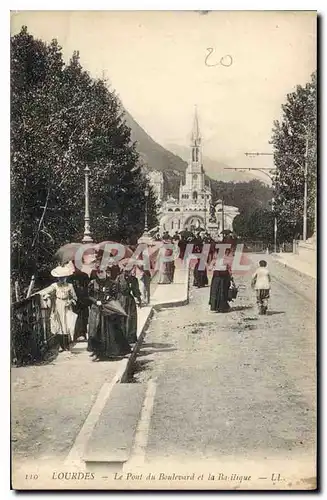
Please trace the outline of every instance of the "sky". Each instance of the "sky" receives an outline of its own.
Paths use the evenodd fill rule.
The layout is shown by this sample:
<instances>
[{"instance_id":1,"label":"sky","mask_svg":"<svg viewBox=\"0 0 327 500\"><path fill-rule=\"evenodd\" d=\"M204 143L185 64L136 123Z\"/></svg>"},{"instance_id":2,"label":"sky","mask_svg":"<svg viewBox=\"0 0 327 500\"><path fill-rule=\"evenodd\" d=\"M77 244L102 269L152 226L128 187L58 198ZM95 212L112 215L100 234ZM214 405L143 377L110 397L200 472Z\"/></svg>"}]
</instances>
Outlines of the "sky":
<instances>
[{"instance_id":1,"label":"sky","mask_svg":"<svg viewBox=\"0 0 327 500\"><path fill-rule=\"evenodd\" d=\"M297 84L304 85L316 67L316 13L287 11L212 11L205 15L190 11L24 11L12 13L11 32L15 35L25 24L31 34L46 41L56 38L62 47L65 59L69 59L74 50L79 50L82 66L95 77L105 76L120 97L125 107L152 138L164 146L170 144L189 145L194 109L197 105L203 144L203 154L234 167L271 167L273 158L264 156L253 159L243 156L248 151L271 152L270 140L273 121L280 118L281 106L285 101L287 93L294 91Z\"/></svg>"}]
</instances>

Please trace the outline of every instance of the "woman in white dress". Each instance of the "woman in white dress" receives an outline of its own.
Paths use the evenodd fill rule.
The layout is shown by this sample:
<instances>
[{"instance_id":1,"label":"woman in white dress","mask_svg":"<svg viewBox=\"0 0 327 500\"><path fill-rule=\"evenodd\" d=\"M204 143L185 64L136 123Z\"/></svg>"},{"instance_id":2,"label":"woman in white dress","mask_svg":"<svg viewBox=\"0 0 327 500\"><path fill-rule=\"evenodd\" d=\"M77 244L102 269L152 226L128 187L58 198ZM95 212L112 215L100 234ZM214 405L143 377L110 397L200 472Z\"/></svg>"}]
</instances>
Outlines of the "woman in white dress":
<instances>
[{"instance_id":1,"label":"woman in white dress","mask_svg":"<svg viewBox=\"0 0 327 500\"><path fill-rule=\"evenodd\" d=\"M77 298L72 284L67 282L67 278L74 273L70 266L63 267L59 266L51 271L51 275L57 278L57 282L52 284L48 289L44 298L51 310L50 318L51 332L58 337L59 348L64 351L69 349L74 337L75 324L77 316L73 311L72 306L76 304Z\"/></svg>"}]
</instances>

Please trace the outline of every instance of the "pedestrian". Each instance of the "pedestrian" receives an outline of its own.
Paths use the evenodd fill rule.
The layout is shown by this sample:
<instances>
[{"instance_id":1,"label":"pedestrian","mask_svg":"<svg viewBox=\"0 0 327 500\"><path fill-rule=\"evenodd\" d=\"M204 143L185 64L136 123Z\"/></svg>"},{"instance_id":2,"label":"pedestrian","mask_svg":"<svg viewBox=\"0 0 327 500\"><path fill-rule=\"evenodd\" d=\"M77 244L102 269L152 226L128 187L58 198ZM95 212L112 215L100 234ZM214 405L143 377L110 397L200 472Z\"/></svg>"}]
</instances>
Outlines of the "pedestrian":
<instances>
[{"instance_id":1,"label":"pedestrian","mask_svg":"<svg viewBox=\"0 0 327 500\"><path fill-rule=\"evenodd\" d=\"M169 284L173 283L175 268L175 264L173 260L166 261L162 262L160 260L160 255L162 255L162 249L160 249L159 261L158 284ZM163 251L163 255L166 257L171 257L173 254L173 249L169 247L170 248L165 248L165 245L171 245L172 241L167 231L163 236L163 240L162 241L164 250Z\"/></svg>"},{"instance_id":2,"label":"pedestrian","mask_svg":"<svg viewBox=\"0 0 327 500\"><path fill-rule=\"evenodd\" d=\"M126 263L121 262L122 269L121 272L116 279L117 285L117 298L128 316L123 318L124 334L129 344L130 343L137 343L137 309L136 302L139 307L141 307L141 295L137 278L134 269L130 270L126 270Z\"/></svg>"},{"instance_id":3,"label":"pedestrian","mask_svg":"<svg viewBox=\"0 0 327 500\"><path fill-rule=\"evenodd\" d=\"M218 270L214 269L211 283L210 290L209 304L212 312L219 312L224 313L230 311L229 298L229 290L231 283L233 280L231 266L228 262L225 270ZM225 260L230 258L230 249L227 249L225 253ZM212 262L213 266L215 266L217 258L217 254Z\"/></svg>"},{"instance_id":4,"label":"pedestrian","mask_svg":"<svg viewBox=\"0 0 327 500\"><path fill-rule=\"evenodd\" d=\"M145 270L143 265L139 265L138 268L140 276L139 278L140 282L140 289L143 303L147 305L151 304L150 303L150 291L151 275L151 271L147 269L146 268Z\"/></svg>"},{"instance_id":5,"label":"pedestrian","mask_svg":"<svg viewBox=\"0 0 327 500\"><path fill-rule=\"evenodd\" d=\"M255 272L252 277L251 285L256 291L256 297L257 301L258 311L260 315L266 315L268 308L268 301L270 297L271 278L269 271L267 267L267 263L264 259L259 261L259 266Z\"/></svg>"},{"instance_id":6,"label":"pedestrian","mask_svg":"<svg viewBox=\"0 0 327 500\"><path fill-rule=\"evenodd\" d=\"M208 285L208 280L206 264L204 265L204 269L199 269L200 264L202 259L198 258L194 267L193 276L193 286L200 288L204 287ZM194 247L193 251L196 255L196 253L201 253L203 248L203 241L199 238L194 245Z\"/></svg>"},{"instance_id":7,"label":"pedestrian","mask_svg":"<svg viewBox=\"0 0 327 500\"><path fill-rule=\"evenodd\" d=\"M48 306L51 310L50 317L51 332L56 335L60 351L64 351L69 350L74 339L75 326L77 316L73 310L73 306L77 303L77 298L72 284L68 283L68 279L74 272L72 264L67 265L62 267L58 266L51 271L51 275L57 279L57 282L52 284L48 289L44 299Z\"/></svg>"},{"instance_id":8,"label":"pedestrian","mask_svg":"<svg viewBox=\"0 0 327 500\"><path fill-rule=\"evenodd\" d=\"M73 305L73 310L77 315L74 334L74 342L82 338L86 341L87 340L87 336L89 313L88 288L89 283L90 279L88 274L80 270L76 269L74 273L68 280L73 286L77 299L76 305Z\"/></svg>"},{"instance_id":9,"label":"pedestrian","mask_svg":"<svg viewBox=\"0 0 327 500\"><path fill-rule=\"evenodd\" d=\"M115 273L111 274L111 270L109 266L106 270L101 270L99 265L89 287L89 299L92 304L90 309L88 350L92 352L96 359L101 360L124 356L132 351L124 333L124 323L123 318L126 314L117 299L117 285L116 281L113 277Z\"/></svg>"}]
</instances>

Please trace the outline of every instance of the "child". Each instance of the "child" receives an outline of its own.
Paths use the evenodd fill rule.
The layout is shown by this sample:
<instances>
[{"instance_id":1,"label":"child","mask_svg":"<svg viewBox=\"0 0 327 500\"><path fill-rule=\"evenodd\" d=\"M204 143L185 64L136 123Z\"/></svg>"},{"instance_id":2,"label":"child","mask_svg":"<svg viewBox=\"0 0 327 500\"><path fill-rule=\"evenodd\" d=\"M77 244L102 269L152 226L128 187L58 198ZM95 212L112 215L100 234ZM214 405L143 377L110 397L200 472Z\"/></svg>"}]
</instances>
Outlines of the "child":
<instances>
[{"instance_id":1,"label":"child","mask_svg":"<svg viewBox=\"0 0 327 500\"><path fill-rule=\"evenodd\" d=\"M257 302L259 310L259 314L266 314L268 307L268 300L270 296L270 285L271 281L270 274L267 268L267 262L264 260L260 260L259 266L254 274L253 273L252 279L251 286L256 290Z\"/></svg>"}]
</instances>

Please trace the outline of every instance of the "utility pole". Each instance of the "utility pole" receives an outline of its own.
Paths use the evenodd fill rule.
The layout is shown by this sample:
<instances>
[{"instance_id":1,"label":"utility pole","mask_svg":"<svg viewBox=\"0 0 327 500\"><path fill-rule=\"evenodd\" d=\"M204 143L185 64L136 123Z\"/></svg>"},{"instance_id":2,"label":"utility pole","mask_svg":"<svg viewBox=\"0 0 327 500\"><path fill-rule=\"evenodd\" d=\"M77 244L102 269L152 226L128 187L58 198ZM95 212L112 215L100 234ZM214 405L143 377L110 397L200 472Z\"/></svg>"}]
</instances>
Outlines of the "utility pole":
<instances>
[{"instance_id":1,"label":"utility pole","mask_svg":"<svg viewBox=\"0 0 327 500\"><path fill-rule=\"evenodd\" d=\"M309 141L309 137L307 127L303 125L305 132L305 145L304 168L304 188L303 211L303 241L306 241L307 237L307 221L308 199L308 159ZM250 153L245 153L245 155L250 157L259 156L263 156L274 155L270 153L264 153L252 152ZM303 165L295 159L291 158L293 162L300 166L303 170ZM261 171L264 169L256 169Z\"/></svg>"},{"instance_id":2,"label":"utility pole","mask_svg":"<svg viewBox=\"0 0 327 500\"><path fill-rule=\"evenodd\" d=\"M259 171L263 173L271 180L273 180L273 178L271 174L270 176L270 172L276 170L276 167L269 168L269 167L258 168L256 167L245 167L235 168L227 167L224 169L229 170L235 170L244 171L246 170ZM277 233L278 231L277 218L275 214L274 218L274 253L277 253ZM248 152L243 154L246 154L244 155L249 157L260 156L273 156L273 153ZM275 213L275 200L276 199L272 198L272 211Z\"/></svg>"},{"instance_id":3,"label":"utility pole","mask_svg":"<svg viewBox=\"0 0 327 500\"><path fill-rule=\"evenodd\" d=\"M304 171L304 202L303 223L303 241L306 241L307 237L307 208L308 202L307 204L308 192L308 149L309 145L308 144L309 140L308 139L308 134L306 137L305 162Z\"/></svg>"},{"instance_id":4,"label":"utility pole","mask_svg":"<svg viewBox=\"0 0 327 500\"><path fill-rule=\"evenodd\" d=\"M222 230L223 236L224 238L225 223L224 208L224 201L222 198Z\"/></svg>"},{"instance_id":5,"label":"utility pole","mask_svg":"<svg viewBox=\"0 0 327 500\"><path fill-rule=\"evenodd\" d=\"M206 189L205 189L204 189L204 229L206 231L207 222L207 218L206 214L207 208L206 191ZM204 182L204 187L205 188L205 181Z\"/></svg>"}]
</instances>

